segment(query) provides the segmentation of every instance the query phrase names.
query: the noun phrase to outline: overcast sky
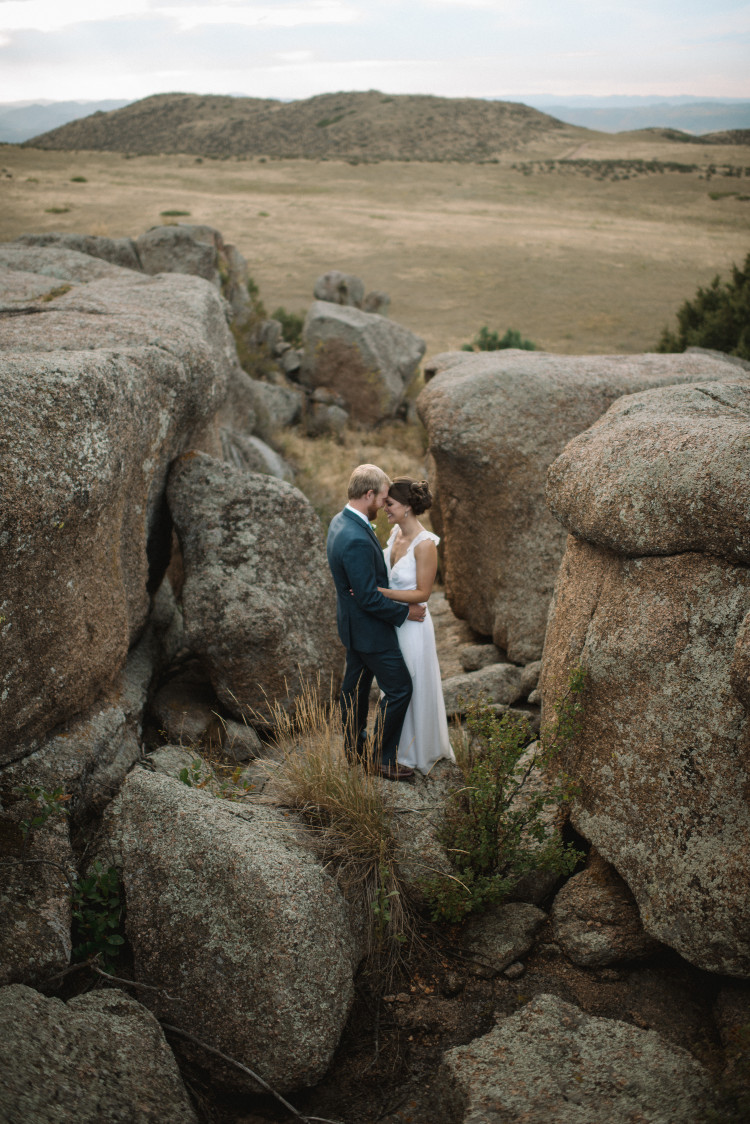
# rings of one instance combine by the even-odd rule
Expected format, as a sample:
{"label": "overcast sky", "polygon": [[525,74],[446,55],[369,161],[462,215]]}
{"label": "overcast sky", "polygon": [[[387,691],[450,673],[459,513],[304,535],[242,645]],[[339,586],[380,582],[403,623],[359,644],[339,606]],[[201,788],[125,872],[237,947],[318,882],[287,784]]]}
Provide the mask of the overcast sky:
{"label": "overcast sky", "polygon": [[750,3],[733,0],[257,0],[0,0],[0,100],[134,99],[161,92],[240,93],[261,97],[298,98],[329,91],[375,89],[389,92],[488,97],[535,94],[750,96]]}

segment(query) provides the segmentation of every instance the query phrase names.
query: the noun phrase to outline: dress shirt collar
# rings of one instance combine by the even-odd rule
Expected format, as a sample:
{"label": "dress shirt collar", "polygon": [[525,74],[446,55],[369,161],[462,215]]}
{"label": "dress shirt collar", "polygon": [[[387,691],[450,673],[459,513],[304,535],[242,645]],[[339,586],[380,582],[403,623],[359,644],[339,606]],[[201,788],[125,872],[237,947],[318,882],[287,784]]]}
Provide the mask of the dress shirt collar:
{"label": "dress shirt collar", "polygon": [[349,503],[347,503],[346,508],[351,511],[362,519],[368,527],[371,527],[371,523],[365,514],[361,512]]}

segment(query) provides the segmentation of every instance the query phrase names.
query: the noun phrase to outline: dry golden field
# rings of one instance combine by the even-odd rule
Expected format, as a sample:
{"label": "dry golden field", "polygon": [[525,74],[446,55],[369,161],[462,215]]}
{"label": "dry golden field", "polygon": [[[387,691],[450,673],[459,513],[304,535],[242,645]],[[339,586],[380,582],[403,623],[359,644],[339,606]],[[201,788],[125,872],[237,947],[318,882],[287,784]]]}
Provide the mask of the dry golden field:
{"label": "dry golden field", "polygon": [[[390,292],[392,317],[425,337],[429,354],[459,346],[484,324],[501,332],[513,326],[546,350],[567,353],[637,352],[650,349],[683,300],[750,251],[750,147],[680,143],[647,132],[613,135],[572,129],[565,134],[486,164],[210,159],[176,155],[128,157],[115,153],[45,151],[0,145],[0,240],[10,240],[23,232],[58,230],[131,237],[162,221],[162,211],[190,212],[178,221],[211,223],[244,252],[267,309],[305,310],[317,275],[333,267],[361,275],[367,287]],[[563,159],[583,161],[657,161],[699,165],[698,170],[645,172],[621,167],[600,179],[602,168],[569,163],[546,172],[532,162]],[[740,178],[721,173],[727,165],[744,170]]]}

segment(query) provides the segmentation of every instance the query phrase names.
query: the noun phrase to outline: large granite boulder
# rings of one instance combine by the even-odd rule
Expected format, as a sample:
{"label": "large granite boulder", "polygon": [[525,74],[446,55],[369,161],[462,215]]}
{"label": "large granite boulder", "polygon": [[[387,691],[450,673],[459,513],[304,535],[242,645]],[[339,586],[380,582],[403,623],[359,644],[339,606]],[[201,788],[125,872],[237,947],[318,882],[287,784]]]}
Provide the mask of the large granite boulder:
{"label": "large granite boulder", "polygon": [[418,398],[418,410],[428,432],[443,531],[443,560],[447,594],[454,612],[478,632],[491,637],[513,662],[528,663],[541,655],[550,600],[565,545],[565,533],[545,505],[545,472],[571,439],[593,424],[618,397],[665,384],[713,381],[728,376],[729,364],[707,355],[563,356],[511,350],[486,353],[451,353],[440,358],[435,374]]}
{"label": "large granite boulder", "polygon": [[320,680],[327,698],[330,680],[338,681],[343,655],[336,631],[335,597],[326,561],[322,527],[311,505],[296,488],[271,476],[242,472],[205,454],[190,454],[177,461],[169,479],[168,500],[183,551],[185,582],[182,594],[187,646],[203,660],[219,699],[234,714],[249,721],[258,714],[268,717],[268,702],[293,698],[306,682]]}
{"label": "large granite boulder", "polygon": [[[750,568],[740,562],[750,551],[746,485],[741,478],[750,439],[750,380],[734,377],[718,385],[662,389],[616,405],[588,442],[577,442],[580,493],[588,497],[589,515],[583,515],[569,450],[550,474],[550,500],[561,519],[593,536],[593,543],[571,535],[558,579],[545,648],[541,688],[546,715],[564,692],[570,669],[580,663],[587,669],[581,732],[563,754],[562,764],[581,784],[571,813],[575,826],[619,872],[634,895],[646,931],[701,968],[750,978],[750,808],[747,801],[746,753],[750,744],[747,679],[747,621],[750,610]],[[633,558],[610,549],[612,542],[645,554]],[[724,524],[712,514],[712,500],[724,513]],[[622,512],[622,525],[604,514]],[[661,454],[655,429],[663,431]],[[736,456],[723,456],[728,445]]]}
{"label": "large granite boulder", "polygon": [[141,265],[135,242],[130,238],[113,238],[69,232],[47,232],[20,235],[14,242],[23,246],[54,248],[78,252],[124,268],[140,271]]}
{"label": "large granite boulder", "polygon": [[[143,1000],[158,1016],[241,1061],[280,1092],[317,1082],[328,1067],[353,1001],[353,978],[359,956],[350,926],[348,908],[333,878],[318,864],[293,819],[267,805],[238,804],[189,787],[178,780],[136,768],[106,812],[103,823],[104,846],[121,872],[127,904],[126,933],[133,951],[135,978],[162,990],[143,992]],[[217,1068],[214,1076],[227,1083],[248,1087],[241,1075]]]}
{"label": "large granite boulder", "polygon": [[314,301],[308,312],[303,330],[304,358],[299,375],[300,381],[311,388],[325,387],[342,397],[352,418],[365,423],[371,423],[395,414],[426,350],[424,341],[406,328],[382,316],[365,312],[353,307],[336,305],[325,301]]}
{"label": "large granite boulder", "polygon": [[708,1073],[687,1051],[666,1042],[656,1033],[615,1020],[588,1016],[576,1006],[544,993],[530,1002],[516,1014],[504,1019],[484,1037],[446,1052],[432,1092],[435,1107],[434,1124],[607,1124],[692,1124],[707,1119],[709,1108],[715,1108]]}
{"label": "large granite boulder", "polygon": [[548,471],[547,492],[550,509],[571,533],[626,556],[674,555],[687,551],[698,551],[748,565],[750,559],[750,377],[737,373],[736,381],[676,386],[630,395],[617,401],[597,423],[570,442]]}
{"label": "large granite boulder", "polygon": [[149,585],[154,588],[169,556],[169,523],[164,517],[163,496],[168,467],[176,455],[208,439],[205,430],[221,403],[237,357],[220,296],[205,280],[182,276],[147,277],[124,270],[115,276],[75,286],[52,300],[29,305],[5,322],[0,354],[0,459],[5,466],[0,497],[0,634],[1,760],[15,759],[19,741],[42,735],[59,723],[86,710],[120,673],[129,647],[143,629],[149,607]]}
{"label": "large granite boulder", "polygon": [[8,1124],[100,1124],[125,1121],[135,1124],[197,1124],[198,1119],[179,1073],[175,1059],[153,1014],[117,988],[95,991],[64,1002],[56,998],[48,998],[21,984],[0,988],[0,1033],[3,1043],[3,1063],[0,1069],[0,1118]]}

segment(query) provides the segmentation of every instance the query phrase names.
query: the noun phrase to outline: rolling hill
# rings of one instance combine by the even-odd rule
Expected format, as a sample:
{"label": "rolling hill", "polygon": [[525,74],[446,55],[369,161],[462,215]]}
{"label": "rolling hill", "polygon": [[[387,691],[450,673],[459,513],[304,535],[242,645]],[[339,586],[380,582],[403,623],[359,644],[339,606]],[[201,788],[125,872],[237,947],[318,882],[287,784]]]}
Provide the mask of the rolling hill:
{"label": "rolling hill", "polygon": [[292,102],[255,98],[173,93],[153,96],[113,111],[97,113],[62,126],[27,141],[25,146],[44,149],[113,151],[143,155],[187,153],[211,157],[247,156],[443,161],[478,161],[492,158],[496,153],[518,150],[551,134],[574,143],[584,131],[522,104],[466,98],[455,99],[424,95],[388,95],[372,91],[361,93],[332,93]]}

